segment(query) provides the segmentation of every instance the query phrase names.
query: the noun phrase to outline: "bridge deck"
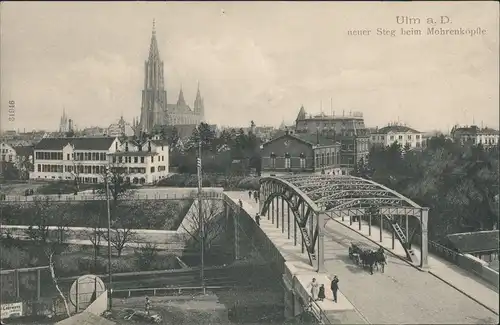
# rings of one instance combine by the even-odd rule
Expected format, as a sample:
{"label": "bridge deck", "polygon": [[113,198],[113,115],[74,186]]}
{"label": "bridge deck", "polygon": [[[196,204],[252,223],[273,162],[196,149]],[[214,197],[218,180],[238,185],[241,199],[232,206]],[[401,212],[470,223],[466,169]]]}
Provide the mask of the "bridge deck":
{"label": "bridge deck", "polygon": [[[373,245],[371,241],[352,230],[331,220],[326,226],[325,243],[325,266],[329,277],[336,273],[340,280],[340,290],[345,297],[340,297],[339,300],[347,299],[368,323],[390,324],[427,323],[491,324],[499,322],[497,315],[427,272],[420,271],[398,258],[390,257],[384,273],[377,272],[372,275],[368,272],[353,264],[348,257],[348,247],[352,241],[358,241]],[[286,228],[284,234],[277,230],[266,217],[262,217],[261,222],[262,228],[273,242],[279,243],[278,247],[288,261],[294,260],[305,269],[308,262],[307,254],[300,254],[300,240],[295,248],[292,239],[288,240]],[[248,194],[244,192],[228,192],[229,197],[236,200],[241,199],[244,203],[244,208],[252,217],[258,210],[258,206],[255,202],[248,199]]]}
{"label": "bridge deck", "polygon": [[[429,272],[449,283],[457,289],[466,293],[470,296],[498,314],[499,310],[499,295],[494,286],[462,269],[456,265],[430,254],[428,258],[429,268]],[[392,253],[404,258],[406,254],[399,241],[395,240],[395,247],[393,251],[392,246],[392,237],[390,232],[383,230],[382,241],[380,243],[379,227],[373,225],[371,237],[369,234],[367,222],[362,221],[362,228],[360,232],[358,222],[351,225],[347,217],[343,222],[340,217],[335,220],[361,234],[371,240],[384,247]],[[420,251],[419,246],[412,246],[417,258],[420,256]]]}

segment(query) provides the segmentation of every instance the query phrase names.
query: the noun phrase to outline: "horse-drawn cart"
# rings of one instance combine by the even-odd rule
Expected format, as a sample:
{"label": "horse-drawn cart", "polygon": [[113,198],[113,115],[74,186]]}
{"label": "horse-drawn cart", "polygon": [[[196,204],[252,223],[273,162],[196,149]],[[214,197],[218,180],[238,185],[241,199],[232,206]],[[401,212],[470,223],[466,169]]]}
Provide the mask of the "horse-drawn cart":
{"label": "horse-drawn cart", "polygon": [[386,263],[385,256],[383,248],[377,248],[373,246],[364,243],[358,242],[352,242],[349,248],[349,255],[350,259],[354,261],[358,265],[360,265],[364,267],[367,266],[370,268],[370,273],[374,274],[373,273],[373,266],[376,265],[378,270],[378,264],[380,264],[382,268],[382,272]]}
{"label": "horse-drawn cart", "polygon": [[362,262],[362,256],[365,256],[376,250],[371,246],[361,242],[352,242],[350,247],[349,248],[349,257],[357,264],[361,264]]}

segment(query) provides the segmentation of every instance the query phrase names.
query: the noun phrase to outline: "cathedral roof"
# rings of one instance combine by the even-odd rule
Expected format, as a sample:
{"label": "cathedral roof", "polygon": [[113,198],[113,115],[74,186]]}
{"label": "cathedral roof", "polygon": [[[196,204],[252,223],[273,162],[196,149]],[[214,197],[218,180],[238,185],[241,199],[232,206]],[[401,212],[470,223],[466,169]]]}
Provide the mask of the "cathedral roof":
{"label": "cathedral roof", "polygon": [[181,87],[178,98],[177,105],[178,106],[186,106],[186,103],[184,98],[183,91],[182,87]]}
{"label": "cathedral roof", "polygon": [[153,19],[153,26],[151,40],[149,55],[149,60],[159,59],[159,53],[157,41],[156,37],[155,22]]}

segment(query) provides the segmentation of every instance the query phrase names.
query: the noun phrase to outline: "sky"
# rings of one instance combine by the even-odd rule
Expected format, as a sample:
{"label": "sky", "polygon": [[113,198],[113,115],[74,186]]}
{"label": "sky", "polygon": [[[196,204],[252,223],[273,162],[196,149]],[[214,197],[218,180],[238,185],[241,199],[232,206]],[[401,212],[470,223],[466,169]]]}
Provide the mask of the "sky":
{"label": "sky", "polygon": [[[148,55],[153,19],[155,19],[159,49],[164,65],[168,103],[176,103],[181,84],[188,104],[194,102],[198,81],[204,99],[207,122],[223,125],[248,126],[252,120],[258,125],[279,125],[282,121],[293,123],[302,104],[308,113],[333,112],[338,115],[352,111],[363,112],[366,126],[384,126],[390,122],[399,121],[420,130],[447,130],[455,124],[475,124],[499,128],[499,29],[498,2],[464,2],[435,3],[273,2],[166,2],[2,2],[0,9],[1,47],[0,51],[1,113],[0,126],[4,129],[57,129],[63,108],[78,127],[107,126],[121,116],[130,121],[140,113],[145,61]],[[428,18],[438,20],[441,15],[450,17],[451,23],[433,27],[485,29],[485,34],[477,36],[446,36],[426,35]],[[421,18],[421,24],[397,24],[396,16]],[[423,36],[400,36],[400,28],[422,30]],[[378,28],[396,30],[396,37],[376,35]],[[369,36],[348,35],[349,30],[372,30]],[[9,101],[15,101],[14,116],[9,115]]]}

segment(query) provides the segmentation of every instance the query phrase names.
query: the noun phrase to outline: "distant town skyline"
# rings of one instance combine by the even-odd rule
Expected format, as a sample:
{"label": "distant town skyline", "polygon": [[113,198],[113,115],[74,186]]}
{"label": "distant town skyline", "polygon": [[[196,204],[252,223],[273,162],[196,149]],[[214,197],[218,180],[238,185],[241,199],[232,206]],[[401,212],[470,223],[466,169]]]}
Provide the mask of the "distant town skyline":
{"label": "distant town skyline", "polygon": [[[258,125],[280,125],[283,120],[288,124],[294,120],[302,104],[310,115],[320,113],[322,107],[325,114],[358,111],[364,112],[366,126],[382,126],[397,120],[419,130],[448,130],[455,124],[475,124],[499,128],[498,4],[493,2],[395,3],[210,2],[99,3],[3,2],[1,12],[1,129],[57,129],[63,108],[78,126],[108,126],[122,116],[129,122],[140,114],[141,96],[144,80],[144,63],[148,55],[152,24],[155,18],[159,50],[164,65],[168,102],[176,101],[181,85],[186,99],[192,102],[196,96],[198,81],[205,100],[207,122],[215,124],[245,126],[252,120]],[[483,28],[487,33],[482,36],[348,36],[348,30],[387,28],[400,30],[395,18],[398,14],[419,17],[451,16],[454,28]],[[8,109],[10,100],[15,101],[15,122],[9,121]]]}

